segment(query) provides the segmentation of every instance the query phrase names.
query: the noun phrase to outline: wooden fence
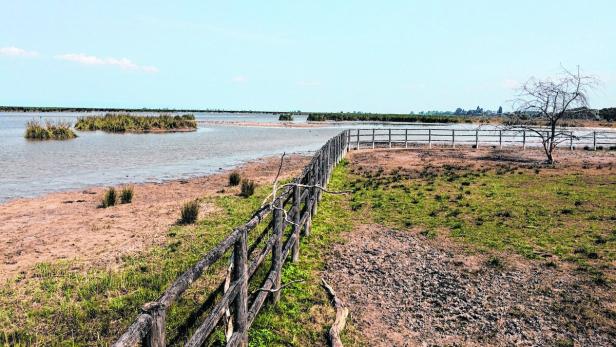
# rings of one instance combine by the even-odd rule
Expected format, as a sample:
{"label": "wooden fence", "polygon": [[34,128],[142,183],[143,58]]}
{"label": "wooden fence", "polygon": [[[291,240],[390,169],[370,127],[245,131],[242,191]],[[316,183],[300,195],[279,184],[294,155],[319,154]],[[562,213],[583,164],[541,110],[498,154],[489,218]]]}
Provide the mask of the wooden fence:
{"label": "wooden fence", "polygon": [[[300,236],[309,236],[313,217],[317,211],[317,205],[322,193],[321,187],[326,186],[333,168],[344,156],[348,147],[349,132],[347,129],[331,139],[316,153],[300,175],[277,196],[273,202],[262,207],[243,225],[236,228],[221,242],[192,267],[179,276],[157,301],[145,304],[141,313],[123,335],[112,346],[166,346],[166,314],[171,306],[206,270],[229,256],[232,263],[230,281],[223,281],[210,295],[210,299],[222,295],[218,300],[211,300],[205,318],[189,337],[185,346],[201,346],[213,332],[226,314],[230,314],[231,324],[227,342],[227,346],[247,346],[248,330],[269,295],[272,303],[276,303],[280,297],[282,267],[290,254],[293,262],[299,257]],[[271,264],[267,277],[260,285],[260,289],[250,296],[248,292],[248,287],[255,274],[271,253]],[[269,224],[257,235],[251,235],[253,240],[249,245],[249,234],[270,214]]]}
{"label": "wooden fence", "polygon": [[[385,147],[402,147],[407,148],[411,146],[426,145],[431,148],[433,146],[445,146],[449,147],[464,146],[478,148],[482,146],[491,146],[501,148],[505,146],[521,146],[524,150],[528,146],[541,146],[541,137],[533,131],[529,130],[470,129],[455,129],[414,127],[416,128],[368,129],[353,129],[348,132],[348,142],[351,149]],[[561,130],[565,133],[559,137],[560,145],[569,149],[582,148],[595,150],[600,149],[616,150],[616,131],[599,131]]]}

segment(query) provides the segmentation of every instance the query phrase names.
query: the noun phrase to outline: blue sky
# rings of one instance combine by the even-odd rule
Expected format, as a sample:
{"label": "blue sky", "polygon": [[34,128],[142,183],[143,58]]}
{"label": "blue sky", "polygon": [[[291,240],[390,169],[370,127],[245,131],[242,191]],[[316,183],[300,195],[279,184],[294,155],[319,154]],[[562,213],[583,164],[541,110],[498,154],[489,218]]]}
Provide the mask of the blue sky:
{"label": "blue sky", "polygon": [[272,110],[406,112],[423,110],[485,107],[495,109],[500,105],[508,109],[517,84],[532,76],[543,77],[558,73],[561,65],[573,68],[577,65],[601,79],[602,84],[591,96],[591,107],[616,106],[616,2],[612,0],[583,2],[562,0],[528,1],[319,1],[26,1],[0,0],[0,105],[112,107],[158,107]]}

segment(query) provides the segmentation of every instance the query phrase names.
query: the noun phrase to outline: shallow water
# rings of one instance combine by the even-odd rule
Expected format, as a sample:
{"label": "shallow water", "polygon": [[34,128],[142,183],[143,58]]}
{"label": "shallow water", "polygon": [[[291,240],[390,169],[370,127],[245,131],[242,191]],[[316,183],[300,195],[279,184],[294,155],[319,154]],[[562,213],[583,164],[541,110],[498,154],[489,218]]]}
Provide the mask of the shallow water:
{"label": "shallow water", "polygon": [[[13,113],[0,113],[0,202],[16,198],[32,197],[51,192],[85,188],[89,186],[98,186],[177,179],[204,175],[232,167],[247,161],[266,156],[288,153],[304,153],[316,150],[328,139],[346,128],[404,127],[409,125],[342,123],[336,123],[320,128],[296,128],[248,127],[200,123],[197,132],[161,134],[111,134],[100,132],[78,132],[78,138],[66,141],[33,141],[24,139],[25,123],[31,119],[68,121],[74,123],[77,117],[84,114],[70,113],[46,113],[41,117],[35,114]],[[278,116],[261,114],[215,114],[201,113],[195,115],[197,120],[261,122],[268,123],[277,122]],[[476,127],[469,124],[455,124],[446,127],[460,129]],[[295,117],[295,123],[306,123],[306,116]],[[426,125],[433,128],[440,125]]]}

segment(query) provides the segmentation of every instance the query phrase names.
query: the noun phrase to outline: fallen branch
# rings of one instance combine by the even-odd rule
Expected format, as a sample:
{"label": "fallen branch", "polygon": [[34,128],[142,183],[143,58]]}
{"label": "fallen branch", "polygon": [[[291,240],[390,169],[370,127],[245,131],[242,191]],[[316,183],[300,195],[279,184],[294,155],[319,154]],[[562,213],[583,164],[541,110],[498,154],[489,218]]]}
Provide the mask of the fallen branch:
{"label": "fallen branch", "polygon": [[279,291],[292,284],[297,283],[306,282],[303,280],[294,280],[282,285],[278,288],[268,289],[264,288],[260,288],[254,291],[252,294],[254,294],[261,291],[266,291],[272,293],[278,292]]}
{"label": "fallen branch", "polygon": [[322,285],[326,290],[331,297],[336,311],[336,315],[334,323],[330,329],[328,334],[329,342],[332,347],[343,347],[343,345],[340,336],[344,328],[346,323],[346,319],[349,313],[348,309],[341,300],[337,297],[335,292],[331,286],[322,277]]}

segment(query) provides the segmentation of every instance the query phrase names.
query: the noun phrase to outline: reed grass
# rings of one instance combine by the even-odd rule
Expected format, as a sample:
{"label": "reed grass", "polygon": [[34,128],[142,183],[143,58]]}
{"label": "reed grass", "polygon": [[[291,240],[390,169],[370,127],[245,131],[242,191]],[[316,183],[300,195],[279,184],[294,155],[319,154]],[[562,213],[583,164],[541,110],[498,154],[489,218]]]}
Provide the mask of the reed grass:
{"label": "reed grass", "polygon": [[108,113],[103,116],[91,116],[79,118],[75,126],[76,129],[82,131],[94,131],[98,130],[117,133],[128,132],[167,132],[183,130],[196,130],[197,124],[194,115],[190,114],[179,115],[171,116],[173,115],[164,114],[157,116],[139,116],[126,113]]}
{"label": "reed grass", "polygon": [[102,208],[106,208],[111,206],[115,206],[117,202],[117,193],[115,189],[116,188],[110,187],[105,193],[102,200],[101,205]]}
{"label": "reed grass", "polygon": [[229,185],[232,186],[236,186],[240,184],[241,180],[241,176],[239,172],[235,171],[229,175]]}
{"label": "reed grass", "polygon": [[120,195],[120,202],[123,204],[127,204],[131,203],[133,198],[134,192],[134,188],[131,186],[127,186],[122,189]]}
{"label": "reed grass", "polygon": [[197,200],[193,200],[184,204],[181,210],[181,215],[178,224],[185,225],[189,224],[193,224],[197,221],[199,212],[199,203]]}
{"label": "reed grass", "polygon": [[56,122],[48,121],[43,125],[39,121],[33,120],[26,123],[26,131],[24,136],[26,139],[43,140],[66,140],[76,138],[77,136],[71,128],[71,124],[67,122]]}
{"label": "reed grass", "polygon": [[254,182],[255,181],[243,179],[241,183],[241,187],[240,196],[245,197],[249,197],[253,195],[256,188],[256,183]]}
{"label": "reed grass", "polygon": [[285,113],[287,114],[280,114],[279,119],[279,121],[293,121],[294,119],[293,115],[289,113]]}

